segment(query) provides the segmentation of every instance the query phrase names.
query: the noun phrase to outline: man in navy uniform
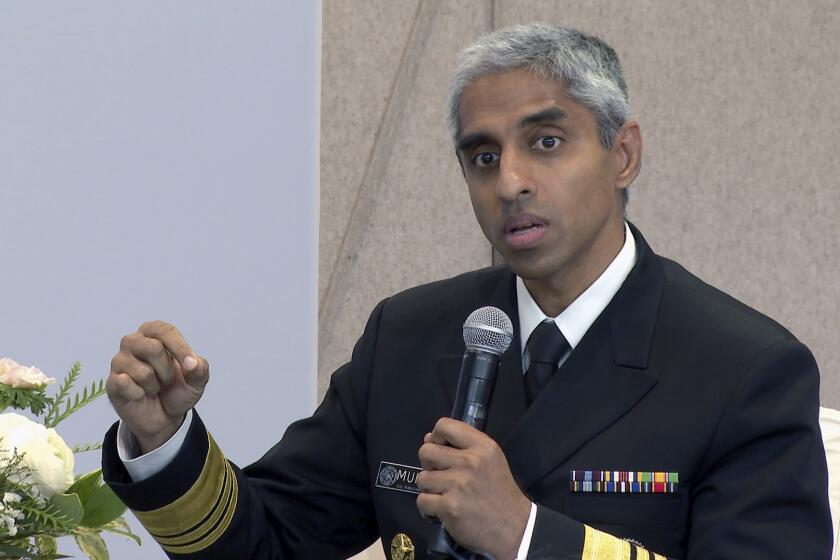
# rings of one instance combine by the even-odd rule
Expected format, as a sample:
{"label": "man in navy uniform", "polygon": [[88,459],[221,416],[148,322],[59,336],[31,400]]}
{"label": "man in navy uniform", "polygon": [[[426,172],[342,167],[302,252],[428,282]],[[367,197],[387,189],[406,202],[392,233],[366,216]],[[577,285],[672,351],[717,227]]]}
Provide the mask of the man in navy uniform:
{"label": "man in navy uniform", "polygon": [[[107,435],[103,458],[106,479],[172,558],[342,558],[359,551],[380,535],[394,558],[425,558],[431,527],[426,518],[437,517],[460,546],[494,559],[735,559],[828,558],[832,544],[824,453],[817,420],[819,373],[810,352],[783,327],[697,279],[679,265],[653,253],[638,230],[625,220],[626,191],[639,172],[643,147],[639,125],[629,118],[627,89],[615,51],[598,38],[570,29],[537,24],[496,31],[461,53],[452,84],[448,113],[457,155],[480,227],[507,265],[476,271],[394,295],[377,305],[349,363],[335,373],[325,399],[312,417],[293,424],[280,442],[258,462],[241,470],[226,460],[194,410],[209,379],[209,367],[172,325],[153,320],[123,339],[106,386],[121,421]],[[486,434],[445,416],[450,410],[463,347],[459,328],[470,311],[489,304],[506,311],[514,323],[514,342],[503,357]]]}

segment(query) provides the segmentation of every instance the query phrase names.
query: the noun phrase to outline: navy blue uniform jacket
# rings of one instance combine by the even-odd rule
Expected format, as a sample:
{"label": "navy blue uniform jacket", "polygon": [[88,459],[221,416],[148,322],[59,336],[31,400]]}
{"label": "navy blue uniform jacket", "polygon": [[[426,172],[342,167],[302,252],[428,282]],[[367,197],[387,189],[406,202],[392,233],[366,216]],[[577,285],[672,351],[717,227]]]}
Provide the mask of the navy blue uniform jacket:
{"label": "navy blue uniform jacket", "polygon": [[[510,316],[517,331],[503,361],[489,413],[488,432],[502,447],[518,485],[539,505],[529,559],[671,558],[699,560],[828,559],[832,544],[825,458],[818,425],[818,369],[810,352],[782,326],[697,279],[679,265],[654,254],[636,229],[637,263],[618,292],[535,402],[526,409],[521,367],[514,274],[506,267],[488,268],[408,290],[382,301],[374,310],[349,362],[334,373],[327,395],[313,416],[290,425],[282,440],[257,462],[241,470],[227,462],[196,414],[186,442],[175,461],[149,480],[133,483],[116,455],[115,426],[106,437],[103,459],[105,479],[151,531],[172,558],[209,559],[345,559],[381,536],[387,551],[394,536],[402,532],[413,541],[415,559],[425,558],[430,525],[416,510],[415,495],[376,484],[382,462],[413,466],[424,435],[451,410],[463,350],[462,323],[469,313],[485,304],[499,307]],[[678,482],[669,493],[573,492],[570,471],[675,472]]]}

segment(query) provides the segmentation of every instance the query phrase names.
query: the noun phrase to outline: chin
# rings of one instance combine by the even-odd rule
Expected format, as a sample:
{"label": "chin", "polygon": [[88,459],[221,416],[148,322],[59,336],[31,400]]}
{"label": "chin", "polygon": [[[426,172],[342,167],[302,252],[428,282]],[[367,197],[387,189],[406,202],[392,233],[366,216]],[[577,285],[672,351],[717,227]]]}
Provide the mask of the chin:
{"label": "chin", "polygon": [[509,255],[501,254],[505,259],[506,264],[510,267],[513,273],[525,280],[539,280],[551,276],[555,269],[549,263],[535,259],[529,258],[525,255],[515,255],[511,258]]}

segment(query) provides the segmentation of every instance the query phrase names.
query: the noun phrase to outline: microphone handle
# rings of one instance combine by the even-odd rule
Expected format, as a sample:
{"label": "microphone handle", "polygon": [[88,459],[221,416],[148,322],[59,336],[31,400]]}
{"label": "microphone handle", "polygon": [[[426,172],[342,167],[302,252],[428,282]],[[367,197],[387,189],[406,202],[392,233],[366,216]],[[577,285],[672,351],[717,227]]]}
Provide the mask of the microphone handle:
{"label": "microphone handle", "polygon": [[[492,353],[479,350],[467,349],[464,354],[459,377],[459,381],[451,417],[466,423],[481,431],[485,431],[488,409],[500,363],[500,357]],[[433,526],[428,548],[429,553],[440,557],[455,560],[480,560],[484,558],[482,555],[472,552],[458,545],[446,531],[441,521],[436,519],[432,521]]]}

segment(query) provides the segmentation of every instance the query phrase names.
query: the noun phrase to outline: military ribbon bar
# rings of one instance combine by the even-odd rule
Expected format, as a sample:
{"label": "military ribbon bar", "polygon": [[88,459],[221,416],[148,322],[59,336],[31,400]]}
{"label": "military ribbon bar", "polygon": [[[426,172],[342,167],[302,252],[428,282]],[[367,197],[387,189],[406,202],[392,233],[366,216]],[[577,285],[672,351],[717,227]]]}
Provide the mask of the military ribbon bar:
{"label": "military ribbon bar", "polygon": [[679,485],[679,472],[622,471],[608,470],[603,471],[583,470],[571,470],[570,475],[570,492],[577,493],[620,493],[643,494],[668,494],[677,492]]}

